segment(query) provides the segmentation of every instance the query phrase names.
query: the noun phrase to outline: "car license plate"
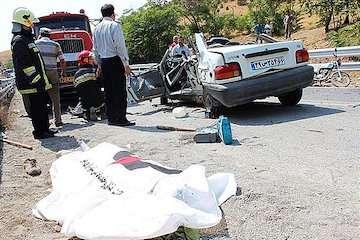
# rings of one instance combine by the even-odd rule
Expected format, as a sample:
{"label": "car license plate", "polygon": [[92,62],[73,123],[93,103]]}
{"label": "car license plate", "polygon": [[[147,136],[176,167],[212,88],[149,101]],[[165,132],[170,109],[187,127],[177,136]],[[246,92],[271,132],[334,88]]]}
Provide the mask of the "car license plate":
{"label": "car license plate", "polygon": [[251,62],[251,67],[253,71],[265,69],[271,68],[279,66],[285,65],[285,59],[282,55],[281,57],[279,57],[263,60]]}
{"label": "car license plate", "polygon": [[60,82],[65,83],[73,83],[74,81],[74,77],[62,77],[62,81]]}

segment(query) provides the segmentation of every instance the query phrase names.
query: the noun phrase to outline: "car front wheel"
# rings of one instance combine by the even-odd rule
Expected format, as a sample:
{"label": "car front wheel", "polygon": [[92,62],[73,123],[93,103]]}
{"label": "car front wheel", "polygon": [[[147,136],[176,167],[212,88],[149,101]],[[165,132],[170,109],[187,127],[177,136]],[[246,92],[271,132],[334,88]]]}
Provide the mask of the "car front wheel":
{"label": "car front wheel", "polygon": [[278,96],[278,98],[281,103],[282,104],[286,106],[294,106],[299,103],[302,97],[303,90],[301,89],[297,89],[297,90],[287,93],[284,94],[280,96]]}

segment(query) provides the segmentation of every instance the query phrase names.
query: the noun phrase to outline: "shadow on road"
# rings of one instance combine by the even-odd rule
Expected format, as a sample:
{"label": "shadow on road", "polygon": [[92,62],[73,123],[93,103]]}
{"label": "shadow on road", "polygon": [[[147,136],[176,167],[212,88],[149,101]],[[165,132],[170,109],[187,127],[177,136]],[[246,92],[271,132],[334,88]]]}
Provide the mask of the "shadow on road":
{"label": "shadow on road", "polygon": [[307,104],[302,104],[292,107],[286,107],[280,104],[275,103],[259,102],[252,103],[239,107],[229,109],[224,113],[231,118],[232,123],[240,125],[254,126],[269,125],[277,124],[287,122],[297,121],[298,120],[314,118],[322,116],[335,114],[344,112],[344,111],[337,109],[325,107],[321,107],[313,105]]}
{"label": "shadow on road", "polygon": [[79,144],[75,137],[71,136],[58,136],[60,137],[56,137],[47,139],[40,140],[41,142],[41,146],[50,150],[54,152],[57,152],[61,150],[73,150],[79,147]]}
{"label": "shadow on road", "polygon": [[64,124],[62,128],[61,127],[61,132],[66,132],[75,130],[83,128],[86,128],[94,125],[96,123],[94,122],[84,122],[83,124],[79,124],[69,123]]}

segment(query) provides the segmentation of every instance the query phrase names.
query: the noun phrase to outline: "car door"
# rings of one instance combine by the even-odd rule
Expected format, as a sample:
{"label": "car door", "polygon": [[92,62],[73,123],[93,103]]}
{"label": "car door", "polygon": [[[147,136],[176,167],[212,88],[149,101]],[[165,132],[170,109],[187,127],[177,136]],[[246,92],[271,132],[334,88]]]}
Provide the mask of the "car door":
{"label": "car door", "polygon": [[[152,66],[148,69],[138,69],[139,65],[134,65],[130,66],[133,71],[133,73],[129,76],[128,81],[128,100],[138,102],[149,100],[156,98],[165,96],[166,92],[164,82],[157,65]],[[146,65],[141,65],[144,66]]]}

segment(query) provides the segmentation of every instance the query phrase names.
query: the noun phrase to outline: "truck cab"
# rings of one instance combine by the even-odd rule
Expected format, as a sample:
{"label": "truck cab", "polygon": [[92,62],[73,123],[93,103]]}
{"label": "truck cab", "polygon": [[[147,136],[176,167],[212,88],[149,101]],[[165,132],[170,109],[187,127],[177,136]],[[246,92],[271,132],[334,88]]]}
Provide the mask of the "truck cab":
{"label": "truck cab", "polygon": [[92,34],[89,19],[84,13],[74,14],[66,12],[56,12],[49,15],[40,17],[40,22],[35,24],[35,33],[38,37],[40,28],[45,27],[52,30],[50,37],[52,40],[59,43],[63,51],[67,68],[66,69],[65,77],[60,78],[60,90],[62,98],[70,97],[76,95],[76,92],[73,86],[74,75],[78,68],[77,57],[80,52],[84,50],[88,50],[91,51],[93,47]]}

